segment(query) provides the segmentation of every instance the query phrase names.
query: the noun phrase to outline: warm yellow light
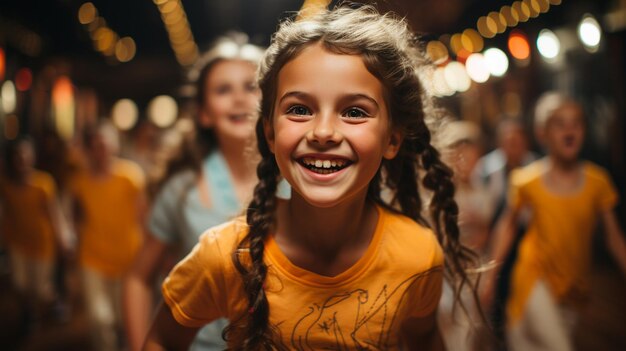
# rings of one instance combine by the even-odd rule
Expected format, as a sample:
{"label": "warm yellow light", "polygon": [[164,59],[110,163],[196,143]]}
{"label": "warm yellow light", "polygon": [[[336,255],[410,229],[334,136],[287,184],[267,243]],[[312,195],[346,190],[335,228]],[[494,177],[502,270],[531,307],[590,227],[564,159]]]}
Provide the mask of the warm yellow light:
{"label": "warm yellow light", "polygon": [[180,22],[181,20],[185,19],[185,15],[183,11],[179,8],[179,10],[167,14],[163,14],[162,19],[166,26],[170,26]]}
{"label": "warm yellow light", "polygon": [[509,6],[503,6],[500,11],[501,15],[505,18],[507,26],[509,27],[513,27],[517,25],[519,21],[519,18],[517,12]]}
{"label": "warm yellow light", "polygon": [[539,7],[539,11],[542,13],[544,13],[548,12],[550,7],[550,3],[549,0],[538,0]]}
{"label": "warm yellow light", "polygon": [[538,1],[539,0],[523,0],[523,2],[527,4],[529,8],[530,12],[530,17],[532,18],[536,18],[540,13],[540,7]]}
{"label": "warm yellow light", "polygon": [[[478,19],[477,24],[477,28],[479,32],[482,36],[486,38],[490,38],[494,37],[496,33],[495,31],[490,29],[487,23],[489,19],[485,16],[482,16]],[[495,23],[493,23],[493,26],[495,26]]]}
{"label": "warm yellow light", "polygon": [[496,26],[496,33],[502,33],[505,31],[507,27],[505,18],[498,12],[493,11],[489,13],[488,18],[491,19]]}
{"label": "warm yellow light", "polygon": [[52,90],[52,103],[54,119],[56,128],[60,135],[67,140],[71,138],[74,132],[75,105],[74,94],[74,89],[69,78],[65,76],[62,76],[55,81]]}
{"label": "warm yellow light", "polygon": [[180,6],[179,2],[175,0],[171,0],[163,4],[164,5],[159,5],[159,9],[162,14],[165,14],[170,13],[174,11],[178,8],[180,7]]}
{"label": "warm yellow light", "polygon": [[519,17],[519,21],[522,22],[527,22],[530,17],[530,10],[529,5],[524,2],[520,2],[518,1],[513,4],[513,8],[517,10]]}
{"label": "warm yellow light", "polygon": [[484,46],[484,42],[482,38],[476,30],[472,29],[466,29],[463,33],[461,39],[462,45],[467,51],[472,52],[478,52],[482,50]]}
{"label": "warm yellow light", "polygon": [[115,50],[115,46],[117,39],[117,34],[107,27],[102,27],[97,30],[94,35],[95,43],[97,50],[108,55],[114,54]]}
{"label": "warm yellow light", "polygon": [[448,51],[445,45],[441,42],[437,40],[433,40],[428,43],[426,48],[426,52],[431,61],[435,64],[440,64],[446,61],[449,56]]}
{"label": "warm yellow light", "polygon": [[158,6],[159,5],[165,4],[165,3],[169,1],[170,0],[153,0],[153,3]]}
{"label": "warm yellow light", "polygon": [[450,47],[452,52],[456,54],[457,53],[461,50],[463,46],[462,43],[462,35],[458,33],[457,33],[453,35],[452,36],[450,40]]}
{"label": "warm yellow light", "polygon": [[89,2],[88,2],[86,3],[85,3],[79,8],[78,15],[79,22],[84,25],[90,24],[91,23],[97,18],[98,14],[97,10],[93,3]]}
{"label": "warm yellow light", "polygon": [[121,62],[127,62],[133,59],[136,53],[136,46],[134,40],[130,37],[122,37],[117,43],[115,47],[115,54],[117,59]]}

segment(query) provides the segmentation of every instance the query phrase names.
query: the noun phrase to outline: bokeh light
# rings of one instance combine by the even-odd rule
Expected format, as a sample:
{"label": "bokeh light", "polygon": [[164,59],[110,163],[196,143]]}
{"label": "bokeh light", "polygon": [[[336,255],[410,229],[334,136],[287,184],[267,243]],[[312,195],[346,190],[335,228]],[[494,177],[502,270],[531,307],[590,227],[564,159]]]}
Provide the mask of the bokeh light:
{"label": "bokeh light", "polygon": [[560,51],[560,42],[557,36],[551,31],[547,29],[541,30],[537,39],[537,47],[539,52],[544,58],[548,60],[552,60],[556,58]]}
{"label": "bokeh light", "polygon": [[29,68],[24,67],[19,69],[16,74],[15,81],[16,89],[19,91],[23,92],[29,90],[32,84],[33,77],[32,72]]}
{"label": "bokeh light", "polygon": [[526,60],[530,55],[530,46],[527,38],[525,34],[518,30],[513,30],[509,36],[508,43],[508,47],[509,51],[513,57],[519,60]]}
{"label": "bokeh light", "polygon": [[467,73],[470,78],[474,81],[478,83],[483,83],[487,81],[490,76],[490,72],[485,59],[483,55],[479,53],[474,53],[468,57],[465,64]]}
{"label": "bokeh light", "polygon": [[442,42],[437,40],[433,40],[428,43],[426,48],[426,52],[431,61],[435,64],[442,64],[448,59],[449,55],[448,51],[446,47]]}
{"label": "bokeh light", "polygon": [[489,48],[483,54],[486,61],[491,75],[498,77],[502,76],[506,73],[508,69],[509,63],[508,59],[505,53],[501,50],[497,48]]}
{"label": "bokeh light", "polygon": [[66,76],[61,76],[53,83],[52,94],[52,106],[55,125],[58,133],[68,141],[73,136],[75,124],[75,106],[74,89],[71,80]]}
{"label": "bokeh light", "polygon": [[127,62],[133,59],[136,53],[136,46],[134,40],[130,37],[123,37],[116,43],[115,48],[115,55],[117,59],[121,62]]}
{"label": "bokeh light", "polygon": [[477,28],[479,33],[485,38],[492,38],[496,35],[497,27],[496,23],[490,17],[484,16],[482,16],[478,19],[477,24]]}
{"label": "bokeh light", "polygon": [[0,106],[5,113],[11,113],[15,111],[16,105],[16,91],[14,83],[10,80],[6,80],[2,85],[0,92]]}
{"label": "bokeh light", "polygon": [[115,126],[119,129],[123,131],[129,130],[134,127],[138,119],[138,109],[136,104],[132,100],[128,99],[119,99],[113,106],[111,113],[111,118]]}
{"label": "bokeh light", "polygon": [[4,50],[0,46],[0,81],[4,79],[6,67],[6,59]]}
{"label": "bokeh light", "polygon": [[147,114],[149,119],[157,126],[163,128],[169,127],[176,120],[178,112],[178,107],[176,101],[171,96],[165,95],[161,95],[154,98],[149,104],[147,110]]}
{"label": "bokeh light", "polygon": [[481,36],[476,30],[472,29],[467,29],[462,32],[461,38],[461,44],[464,49],[470,52],[478,52],[482,50],[484,46],[484,42]]}
{"label": "bokeh light", "polygon": [[600,26],[597,20],[592,16],[586,13],[578,26],[578,35],[585,48],[590,51],[595,52],[599,46],[601,39],[602,34]]}
{"label": "bokeh light", "polygon": [[95,20],[98,16],[98,12],[96,8],[93,3],[89,2],[86,2],[79,8],[78,15],[79,22],[84,25],[87,25],[95,21]]}
{"label": "bokeh light", "polygon": [[471,86],[471,82],[470,78],[467,74],[464,65],[456,61],[452,61],[445,66],[443,73],[444,79],[448,87],[456,91],[460,92],[464,92],[468,90]]}

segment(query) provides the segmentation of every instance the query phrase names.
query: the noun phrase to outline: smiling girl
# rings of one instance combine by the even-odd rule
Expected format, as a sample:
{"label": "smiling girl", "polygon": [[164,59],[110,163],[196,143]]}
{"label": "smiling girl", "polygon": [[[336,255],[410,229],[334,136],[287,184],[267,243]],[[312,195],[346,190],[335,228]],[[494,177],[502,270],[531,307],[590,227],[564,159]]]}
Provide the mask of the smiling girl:
{"label": "smiling girl", "polygon": [[[464,271],[471,256],[458,242],[457,213],[450,170],[443,164],[430,142],[430,133],[425,123],[428,100],[416,69],[425,65],[406,23],[389,15],[380,15],[370,6],[355,8],[343,7],[297,22],[285,22],[277,32],[260,68],[260,86],[263,94],[260,120],[257,126],[258,145],[262,158],[257,170],[259,181],[245,217],[208,230],[190,255],[172,271],[162,287],[167,305],[160,309],[144,349],[184,349],[198,326],[225,315],[232,321],[225,334],[230,350],[308,349],[444,349],[435,321],[445,267],[450,275],[466,282]],[[433,192],[429,219],[434,229],[429,229],[420,198],[422,190]],[[278,185],[283,180],[292,186],[291,198],[283,201],[275,196]],[[380,193],[384,187],[392,193],[391,201],[384,201]],[[418,181],[418,168],[424,172],[423,181]]]}

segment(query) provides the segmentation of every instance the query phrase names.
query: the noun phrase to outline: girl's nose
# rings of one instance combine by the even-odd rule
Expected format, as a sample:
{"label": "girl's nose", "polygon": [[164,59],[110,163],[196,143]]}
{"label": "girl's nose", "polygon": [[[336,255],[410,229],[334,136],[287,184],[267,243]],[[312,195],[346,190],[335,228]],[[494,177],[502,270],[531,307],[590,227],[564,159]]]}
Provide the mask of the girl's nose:
{"label": "girl's nose", "polygon": [[312,142],[322,145],[333,144],[338,144],[341,140],[341,133],[337,129],[337,118],[329,114],[318,114],[313,121],[313,125],[311,129],[307,135],[307,139]]}

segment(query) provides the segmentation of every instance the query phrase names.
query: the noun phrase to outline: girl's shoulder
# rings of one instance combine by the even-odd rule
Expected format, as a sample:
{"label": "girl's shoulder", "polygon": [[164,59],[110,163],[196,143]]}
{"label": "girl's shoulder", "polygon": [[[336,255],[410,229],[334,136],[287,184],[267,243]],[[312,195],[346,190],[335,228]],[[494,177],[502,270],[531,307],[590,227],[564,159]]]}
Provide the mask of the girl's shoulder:
{"label": "girl's shoulder", "polygon": [[198,244],[194,250],[199,250],[201,255],[207,255],[214,258],[218,257],[222,257],[230,261],[233,252],[236,250],[239,243],[248,233],[248,227],[245,216],[235,218],[230,221],[221,224],[208,229],[200,236]]}
{"label": "girl's shoulder", "polygon": [[398,258],[405,254],[408,259],[412,260],[416,257],[424,258],[429,266],[443,264],[443,251],[439,242],[433,230],[421,224],[406,216],[381,208],[381,219],[383,221],[383,239],[387,248],[393,251]]}

